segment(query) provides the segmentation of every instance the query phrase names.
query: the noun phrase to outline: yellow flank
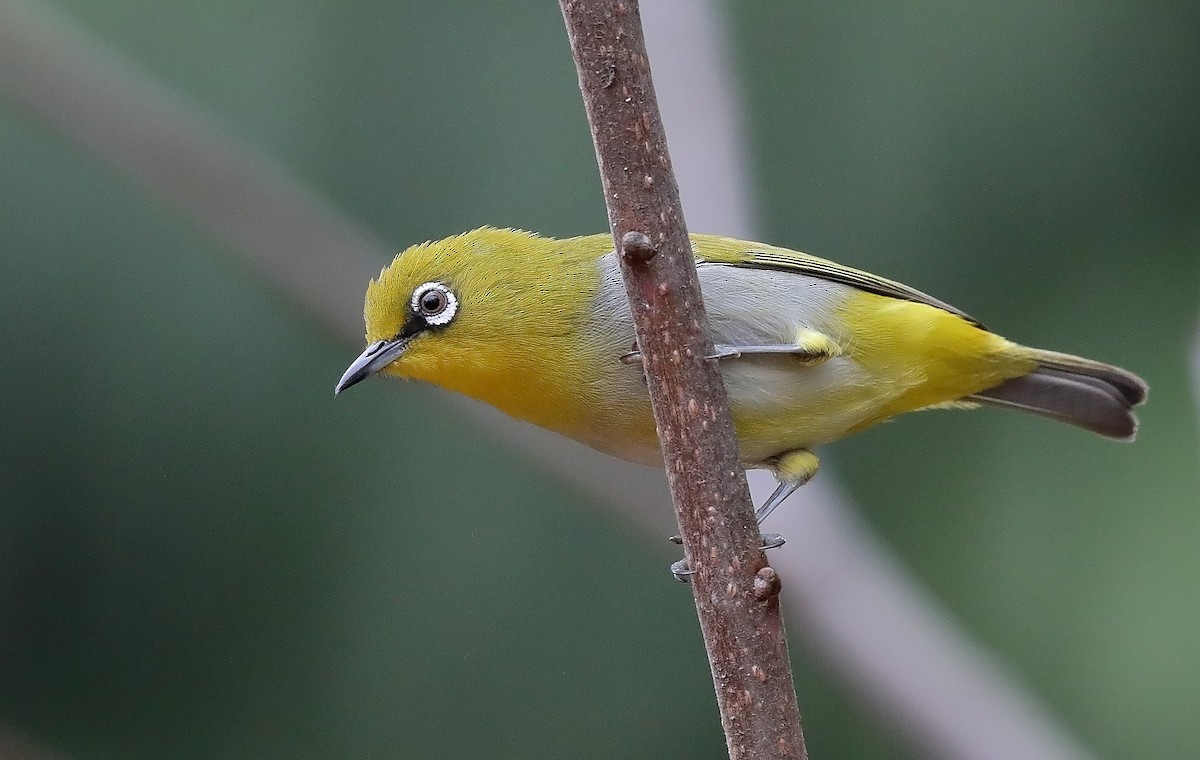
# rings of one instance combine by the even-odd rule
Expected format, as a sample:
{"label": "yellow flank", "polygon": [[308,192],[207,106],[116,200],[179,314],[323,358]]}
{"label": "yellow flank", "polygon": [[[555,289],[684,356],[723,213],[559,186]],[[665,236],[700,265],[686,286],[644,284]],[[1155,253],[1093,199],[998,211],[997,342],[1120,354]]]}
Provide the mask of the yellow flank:
{"label": "yellow flank", "polygon": [[849,432],[855,432],[878,422],[910,411],[956,403],[961,399],[997,385],[1006,380],[1027,374],[1037,366],[1033,351],[977,327],[946,311],[921,303],[896,299],[865,292],[857,292],[842,310],[849,336],[848,355],[867,370],[873,381],[870,392],[886,400],[874,414],[853,427]]}
{"label": "yellow flank", "polygon": [[[726,357],[719,360],[746,464],[773,468],[782,483],[766,511],[815,473],[818,459],[807,450],[903,413],[929,407],[989,404],[1025,410],[1083,427],[1111,438],[1132,439],[1138,425],[1131,408],[1145,400],[1145,382],[1125,370],[1077,357],[1022,347],[988,331],[962,311],[905,285],[796,251],[716,236],[695,235],[693,241],[714,341]],[[566,435],[622,458],[649,463],[661,461],[641,365],[620,360],[633,349],[633,326],[611,240],[607,234],[557,240],[515,230],[486,228],[404,250],[368,287],[365,308],[367,348],[343,375],[338,392],[375,373],[427,381],[488,403],[513,416]]]}
{"label": "yellow flank", "polygon": [[[765,405],[756,401],[752,388],[744,387],[726,370],[734,422],[749,461],[760,461],[783,452],[829,442],[907,412],[938,406],[972,406],[963,399],[1011,378],[1027,374],[1037,365],[1032,351],[974,326],[955,315],[929,305],[856,291],[849,296],[837,313],[838,334],[825,336],[831,347],[830,356],[848,359],[859,373],[854,378],[787,405]],[[817,374],[800,356],[791,372]],[[789,358],[773,356],[766,361],[781,363]]]}

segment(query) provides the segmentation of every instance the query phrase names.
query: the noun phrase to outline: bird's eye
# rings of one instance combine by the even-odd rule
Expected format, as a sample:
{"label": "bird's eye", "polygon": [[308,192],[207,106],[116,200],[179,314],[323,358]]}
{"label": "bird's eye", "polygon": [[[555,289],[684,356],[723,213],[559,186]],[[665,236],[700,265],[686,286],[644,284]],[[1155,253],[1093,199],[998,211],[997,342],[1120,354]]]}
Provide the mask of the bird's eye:
{"label": "bird's eye", "polygon": [[432,316],[441,313],[445,308],[447,304],[447,300],[444,294],[440,291],[431,289],[422,294],[420,301],[420,309],[423,314],[427,316]]}
{"label": "bird's eye", "polygon": [[426,324],[439,326],[448,324],[454,318],[457,308],[457,301],[451,290],[442,283],[430,282],[422,285],[415,289],[412,298],[412,310],[424,318]]}

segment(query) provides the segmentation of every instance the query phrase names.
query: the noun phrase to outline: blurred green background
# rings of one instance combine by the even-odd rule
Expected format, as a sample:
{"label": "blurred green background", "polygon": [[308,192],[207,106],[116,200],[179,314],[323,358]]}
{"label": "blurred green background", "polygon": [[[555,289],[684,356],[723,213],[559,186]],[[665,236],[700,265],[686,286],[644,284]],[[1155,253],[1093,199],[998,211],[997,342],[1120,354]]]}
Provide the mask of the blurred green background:
{"label": "blurred green background", "polygon": [[[523,460],[433,389],[373,382],[334,403],[330,388],[358,349],[332,338],[163,200],[129,182],[0,99],[0,338],[4,359],[0,385],[0,722],[72,758],[722,757],[724,749],[689,594],[665,573],[674,549],[589,503],[559,477]],[[765,239],[877,271],[945,298],[1018,340],[1114,361],[1142,373],[1153,387],[1138,443],[1124,447],[1030,418],[991,412],[916,415],[840,443],[824,453],[877,530],[972,633],[989,645],[1096,752],[1106,758],[1200,757],[1200,423],[1187,363],[1200,305],[1200,6],[1187,3],[776,3],[760,0],[726,4]],[[56,0],[57,6],[271,153],[396,248],[487,223],[565,235],[603,230],[606,215],[558,5],[318,0],[251,4],[229,0]],[[816,655],[792,644],[810,753],[825,758],[912,757],[825,674]],[[723,232],[690,217],[693,231]]]}

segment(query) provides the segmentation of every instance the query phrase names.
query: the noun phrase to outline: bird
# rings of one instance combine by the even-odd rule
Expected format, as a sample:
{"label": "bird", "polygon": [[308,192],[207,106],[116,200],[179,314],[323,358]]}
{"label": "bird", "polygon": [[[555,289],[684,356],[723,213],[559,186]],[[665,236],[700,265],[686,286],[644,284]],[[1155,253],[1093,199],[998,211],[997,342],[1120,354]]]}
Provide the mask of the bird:
{"label": "bird", "polygon": [[[690,235],[717,363],[727,392],[743,467],[770,469],[779,484],[755,514],[759,523],[819,470],[814,449],[913,410],[988,406],[1027,411],[1118,440],[1133,440],[1139,424],[1133,408],[1146,401],[1148,384],[1129,370],[1073,355],[1023,346],[991,332],[964,311],[901,283],[794,250],[716,235]],[[662,457],[613,237],[603,234],[557,239],[515,229],[487,227],[405,249],[368,284],[364,308],[367,347],[336,383],[335,395],[373,375],[419,380],[486,402],[511,416],[561,434],[621,459],[662,466]]]}

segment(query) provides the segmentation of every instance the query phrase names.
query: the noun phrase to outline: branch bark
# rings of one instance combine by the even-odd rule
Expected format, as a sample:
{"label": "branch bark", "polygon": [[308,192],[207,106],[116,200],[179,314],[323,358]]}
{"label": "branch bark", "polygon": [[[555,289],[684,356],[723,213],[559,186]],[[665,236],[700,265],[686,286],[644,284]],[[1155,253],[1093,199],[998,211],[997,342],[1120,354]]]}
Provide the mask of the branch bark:
{"label": "branch bark", "polygon": [[721,378],[717,368],[704,305],[653,87],[636,0],[560,0],[596,149],[610,223],[629,298],[676,513],[692,578],[694,599],[709,658],[730,758],[807,758],[779,607],[780,580],[764,555]]}

